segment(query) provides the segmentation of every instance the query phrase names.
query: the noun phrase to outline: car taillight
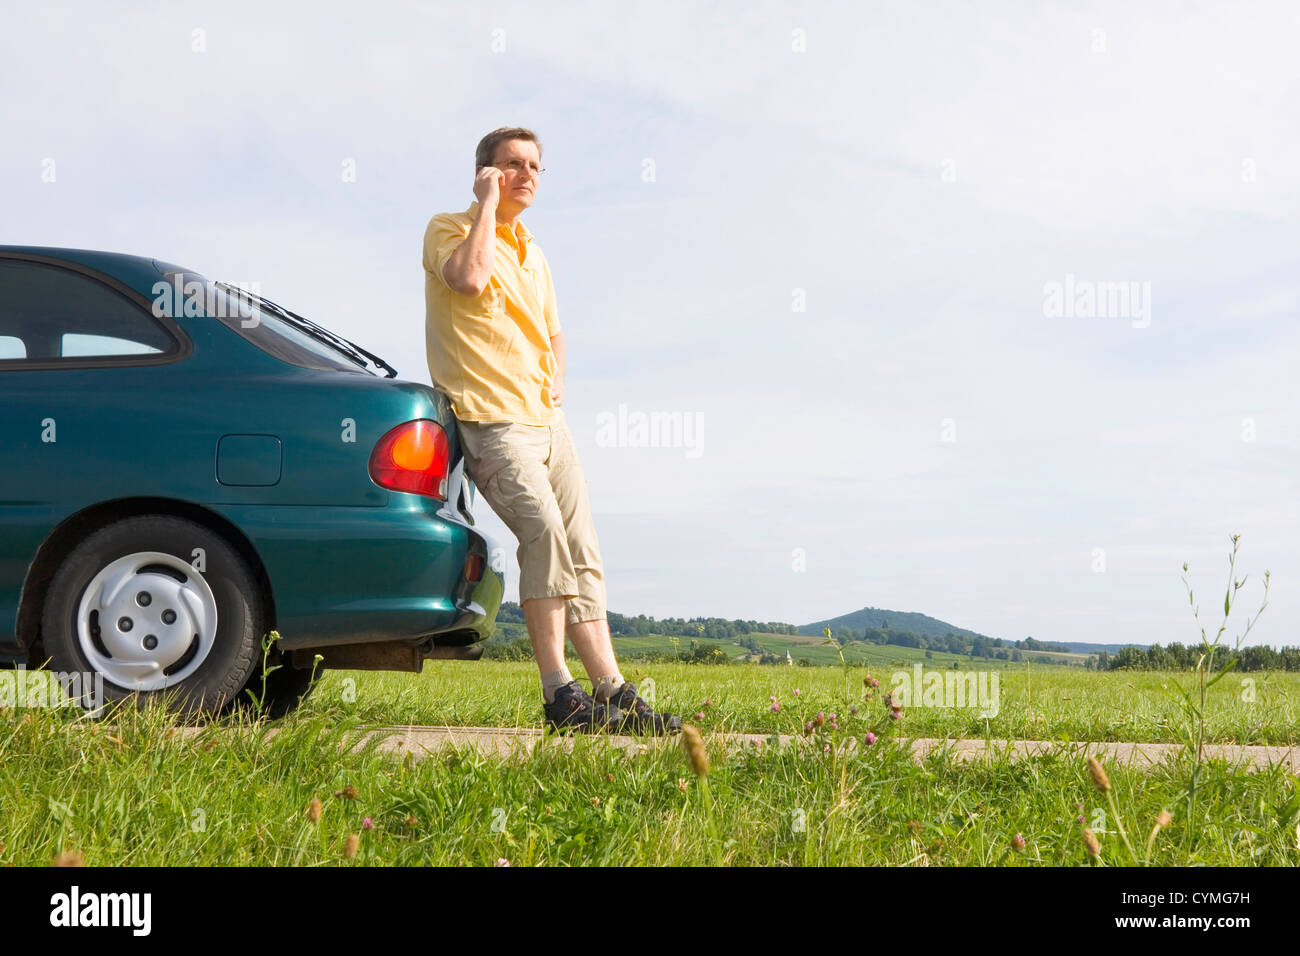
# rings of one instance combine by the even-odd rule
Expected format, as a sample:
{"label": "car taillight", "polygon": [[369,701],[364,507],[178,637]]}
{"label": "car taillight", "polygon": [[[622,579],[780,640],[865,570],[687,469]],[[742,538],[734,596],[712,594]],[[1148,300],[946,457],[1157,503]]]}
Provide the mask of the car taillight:
{"label": "car taillight", "polygon": [[477,554],[471,554],[467,556],[464,571],[464,576],[465,580],[476,583],[482,578],[484,563],[482,556]]}
{"label": "car taillight", "polygon": [[449,448],[446,434],[438,423],[430,420],[415,420],[395,427],[381,438],[372,452],[369,469],[372,478],[380,487],[429,496],[446,501]]}

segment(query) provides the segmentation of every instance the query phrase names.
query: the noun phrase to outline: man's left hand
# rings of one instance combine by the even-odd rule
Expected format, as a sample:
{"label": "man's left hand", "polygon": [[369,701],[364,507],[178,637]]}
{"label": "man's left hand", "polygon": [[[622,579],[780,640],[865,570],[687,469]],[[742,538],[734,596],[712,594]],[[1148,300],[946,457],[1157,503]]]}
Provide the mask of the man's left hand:
{"label": "man's left hand", "polygon": [[565,388],[563,377],[555,381],[551,390],[551,397],[555,406],[561,406]]}

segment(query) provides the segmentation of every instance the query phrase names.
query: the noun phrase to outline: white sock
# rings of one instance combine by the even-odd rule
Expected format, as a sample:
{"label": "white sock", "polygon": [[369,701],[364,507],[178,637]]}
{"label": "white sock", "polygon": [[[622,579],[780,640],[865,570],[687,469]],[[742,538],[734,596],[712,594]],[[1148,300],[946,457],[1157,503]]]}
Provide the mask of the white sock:
{"label": "white sock", "polygon": [[613,674],[599,677],[593,684],[593,697],[601,701],[607,701],[625,682],[622,674],[617,671]]}
{"label": "white sock", "polygon": [[542,689],[545,703],[549,704],[553,702],[557,690],[573,680],[572,676],[565,663],[560,668],[542,675]]}

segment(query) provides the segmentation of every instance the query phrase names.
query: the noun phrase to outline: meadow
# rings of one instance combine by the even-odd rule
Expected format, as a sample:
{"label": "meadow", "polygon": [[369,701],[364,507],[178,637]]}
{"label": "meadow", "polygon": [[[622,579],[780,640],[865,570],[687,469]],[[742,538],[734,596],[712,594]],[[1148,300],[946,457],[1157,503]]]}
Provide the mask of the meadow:
{"label": "meadow", "polygon": [[[1300,862],[1300,786],[1281,767],[1251,772],[1213,760],[1198,766],[1190,750],[1149,771],[1108,764],[1104,791],[1077,752],[963,763],[940,751],[917,764],[897,742],[919,736],[985,736],[1070,740],[1177,740],[1186,718],[1169,697],[1170,685],[1191,675],[1008,666],[1000,673],[1000,713],[986,721],[974,711],[909,705],[890,717],[890,671],[871,668],[628,663],[624,672],[702,731],[708,768],[679,742],[627,754],[600,737],[576,737],[573,753],[548,745],[506,758],[453,748],[418,760],[355,745],[368,729],[402,723],[541,726],[540,685],[532,662],[429,662],[421,675],[328,672],[299,712],[274,723],[244,711],[187,737],[161,708],[126,708],[100,721],[86,720],[68,708],[10,707],[0,712],[0,864],[43,865],[56,860],[91,865],[665,865],[682,864],[793,865],[1295,865]],[[1249,686],[1230,674],[1207,694],[1206,740],[1247,743],[1297,743],[1298,676],[1260,673]],[[812,721],[811,746],[724,748],[713,730],[800,733]]]}
{"label": "meadow", "polygon": [[[1093,672],[1075,668],[984,662],[981,669],[998,672],[999,703],[997,716],[982,718],[977,708],[906,707],[900,723],[907,734],[928,737],[986,737],[1049,740],[1177,742],[1181,716],[1173,686],[1190,675],[1140,671]],[[708,730],[763,733],[797,733],[818,711],[849,716],[866,731],[868,720],[877,720],[896,673],[911,677],[918,662],[926,673],[950,670],[919,659],[899,659],[879,667],[813,667],[642,663],[624,658],[624,675],[646,693],[651,686],[657,703]],[[339,707],[346,713],[375,724],[542,726],[540,683],[533,662],[477,661],[428,661],[422,674],[327,672],[305,705],[305,709]],[[1229,676],[1210,689],[1207,704],[1206,741],[1247,744],[1300,744],[1300,674],[1262,672]],[[569,660],[571,672],[585,680],[579,661]],[[867,688],[862,680],[869,676],[880,682],[878,688]],[[862,716],[848,714],[856,706]]]}
{"label": "meadow", "polygon": [[[930,666],[988,667],[1009,664],[1004,660],[988,660],[942,651],[887,644],[852,642],[839,646],[831,644],[822,636],[755,633],[749,635],[764,651],[783,657],[789,652],[793,664],[830,665],[842,661],[871,666],[909,665],[920,660]],[[614,644],[620,653],[667,655],[685,654],[693,642],[704,649],[714,648],[730,659],[741,658],[750,652],[736,641],[703,638],[680,640],[675,648],[670,638],[662,635],[647,635],[642,637],[614,637]],[[1034,664],[1083,665],[1089,655],[1046,651],[1022,651],[1020,656]]]}

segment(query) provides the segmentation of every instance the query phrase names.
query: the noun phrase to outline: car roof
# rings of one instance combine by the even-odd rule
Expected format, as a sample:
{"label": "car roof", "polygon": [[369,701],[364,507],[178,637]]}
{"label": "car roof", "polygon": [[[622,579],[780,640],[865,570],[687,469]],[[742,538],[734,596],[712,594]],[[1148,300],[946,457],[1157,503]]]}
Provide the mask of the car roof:
{"label": "car roof", "polygon": [[150,257],[96,250],[40,246],[0,245],[0,256],[11,254],[38,256],[69,262],[102,272],[133,284],[143,281],[151,282],[159,274],[165,274],[176,271],[195,271]]}

